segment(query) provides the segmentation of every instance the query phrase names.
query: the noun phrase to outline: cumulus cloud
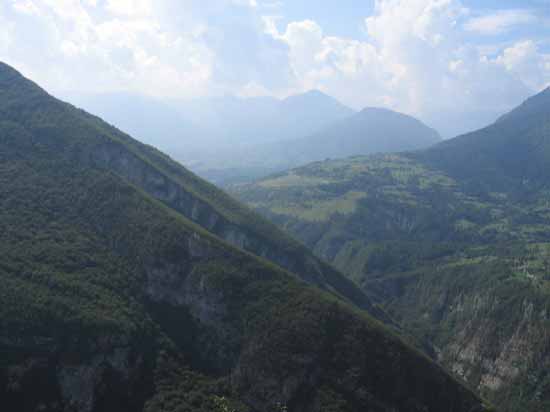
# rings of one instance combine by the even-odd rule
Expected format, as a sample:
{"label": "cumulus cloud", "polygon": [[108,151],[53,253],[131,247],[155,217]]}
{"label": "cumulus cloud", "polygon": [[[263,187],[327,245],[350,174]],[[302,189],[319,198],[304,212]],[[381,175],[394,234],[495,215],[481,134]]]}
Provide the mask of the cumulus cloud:
{"label": "cumulus cloud", "polygon": [[468,31],[486,35],[494,35],[501,34],[513,28],[513,27],[532,23],[536,21],[537,17],[533,11],[524,9],[512,9],[510,10],[502,10],[489,14],[471,18],[465,24],[465,29]]}
{"label": "cumulus cloud", "polygon": [[[268,88],[281,88],[286,79],[284,68],[286,60],[285,48],[263,32],[261,17],[254,11],[259,5],[253,0],[139,0],[13,0],[12,4],[6,7],[3,14],[18,20],[18,29],[15,34],[15,42],[26,45],[20,50],[13,46],[6,60],[13,62],[38,81],[57,90],[101,91],[128,90],[157,96],[190,97],[211,94],[238,93],[252,81]],[[50,65],[39,64],[46,60]],[[60,74],[66,70],[66,77]]]}
{"label": "cumulus cloud", "polygon": [[279,33],[271,20],[266,22],[266,31],[289,46],[289,60],[297,82],[303,89],[316,86],[342,97],[347,87],[352,87],[357,105],[385,103],[409,112],[421,113],[432,107],[435,99],[440,106],[455,106],[459,97],[466,103],[471,103],[471,97],[477,87],[483,91],[483,82],[497,78],[504,87],[515,81],[507,72],[477,53],[475,49],[464,44],[460,35],[459,20],[469,13],[458,1],[425,0],[377,1],[374,15],[364,20],[369,37],[363,41],[326,36],[319,25],[313,21],[293,22],[288,25],[284,33]]}
{"label": "cumulus cloud", "polygon": [[244,5],[255,8],[256,6],[257,8],[258,4],[256,0],[233,0],[235,4],[240,5]]}
{"label": "cumulus cloud", "polygon": [[[106,9],[110,12],[120,15],[133,16],[147,16],[153,14],[153,5],[151,0],[107,0],[106,5]],[[98,5],[95,2],[94,5]]]}
{"label": "cumulus cloud", "polygon": [[501,55],[496,58],[495,62],[503,67],[508,71],[514,73],[528,86],[532,89],[536,90],[550,85],[550,54],[541,53],[536,43],[531,40],[525,40],[516,43],[511,46],[504,49]]}
{"label": "cumulus cloud", "polygon": [[208,93],[211,78],[213,55],[208,46],[200,41],[201,32],[194,26],[178,31],[166,29],[163,20],[161,1],[141,0],[108,0],[104,2],[69,0],[15,0],[0,9],[2,18],[18,22],[10,31],[11,45],[5,48],[1,58],[14,65],[36,80],[54,90],[74,90],[96,92],[119,90],[130,90],[158,96],[174,95],[179,96],[194,96]]}
{"label": "cumulus cloud", "polygon": [[280,2],[249,0],[23,0],[0,1],[0,59],[12,64],[51,90],[99,92],[125,90],[163,97],[189,97],[229,93],[245,96],[268,94],[282,96],[311,89],[320,89],[357,108],[365,106],[385,106],[429,119],[443,118],[442,113],[454,115],[461,106],[475,112],[501,112],[515,105],[523,98],[549,83],[550,59],[536,39],[517,39],[511,42],[480,45],[472,42],[472,33],[492,34],[501,33],[516,25],[534,22],[532,12],[517,9],[484,14],[468,9],[458,0],[376,0],[373,14],[364,18],[364,37],[348,38],[327,34],[322,26],[314,20],[293,21],[279,28],[279,19],[269,14],[284,14],[284,4]]}
{"label": "cumulus cloud", "polygon": [[[384,68],[374,47],[369,43],[356,40],[325,35],[322,29],[315,21],[307,20],[288,24],[284,32],[280,33],[277,29],[273,19],[265,19],[265,31],[288,47],[288,64],[291,74],[290,81],[287,85],[286,93],[294,93],[306,91],[312,89],[319,89],[336,96],[349,104],[359,107],[368,104],[382,105],[386,103],[386,99],[382,85],[386,82]],[[372,88],[370,95],[363,94],[362,90],[367,84]]]}
{"label": "cumulus cloud", "polygon": [[39,10],[35,4],[30,0],[23,0],[25,1],[20,1],[13,4],[14,9],[19,12],[24,14],[33,15],[33,14],[37,15],[39,14]]}
{"label": "cumulus cloud", "polygon": [[[531,93],[540,89],[548,82],[548,57],[541,53],[534,41],[525,41],[507,46],[495,46],[493,56],[484,55],[481,48],[466,41],[464,22],[471,21],[471,12],[456,0],[385,0],[376,2],[374,14],[365,19],[366,38],[361,41],[327,36],[315,21],[290,22],[283,33],[278,32],[274,19],[265,19],[265,31],[289,46],[289,60],[294,76],[296,90],[317,87],[357,107],[369,105],[382,105],[429,119],[444,128],[445,119],[453,118],[454,123],[458,122],[460,108],[466,108],[470,113],[463,113],[464,119],[475,111],[488,114],[470,125],[477,128],[516,104]],[[448,130],[446,134],[452,134],[455,130]]]}

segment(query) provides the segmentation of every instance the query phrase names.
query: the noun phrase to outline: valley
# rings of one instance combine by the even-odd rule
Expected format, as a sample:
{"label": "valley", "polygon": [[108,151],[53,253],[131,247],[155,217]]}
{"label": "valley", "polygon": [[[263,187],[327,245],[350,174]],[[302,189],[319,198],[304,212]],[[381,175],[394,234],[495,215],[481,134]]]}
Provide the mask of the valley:
{"label": "valley", "polygon": [[330,262],[360,285],[367,294],[417,337],[433,342],[433,356],[490,398],[505,411],[544,410],[548,407],[549,380],[546,372],[548,368],[550,288],[549,266],[550,232],[547,147],[550,141],[550,106],[548,102],[550,90],[546,90],[485,129],[441,143],[425,150],[407,153],[358,157],[318,162],[264,179],[253,184],[233,186],[233,193],[287,230],[308,246],[320,257]]}

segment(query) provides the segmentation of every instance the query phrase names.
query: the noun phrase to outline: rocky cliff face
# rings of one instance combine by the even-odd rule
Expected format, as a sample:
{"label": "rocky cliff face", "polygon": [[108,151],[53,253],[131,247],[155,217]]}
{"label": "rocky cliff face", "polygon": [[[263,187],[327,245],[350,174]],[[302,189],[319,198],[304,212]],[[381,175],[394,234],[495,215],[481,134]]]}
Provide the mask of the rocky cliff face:
{"label": "rocky cliff face", "polygon": [[[549,364],[550,332],[547,308],[526,299],[521,304],[516,321],[507,326],[507,330],[503,330],[489,320],[499,309],[500,301],[494,296],[471,296],[466,303],[462,297],[457,298],[448,314],[451,318],[464,315],[469,312],[475,311],[472,318],[457,328],[457,333],[441,351],[440,361],[464,379],[474,385],[484,394],[494,393],[504,396],[511,390],[511,385],[525,386],[525,401],[533,403],[540,401],[544,392],[549,392],[544,380],[547,376],[541,371]],[[522,384],[520,380],[529,381],[528,374],[532,374],[532,378],[528,385]],[[489,313],[489,319],[479,313]],[[463,310],[464,314],[459,316],[458,312]],[[464,305],[468,305],[470,309],[466,309]]]}
{"label": "rocky cliff face", "polygon": [[[388,323],[393,323],[381,310],[373,306],[365,294],[344,276],[332,267],[315,256],[305,247],[280,230],[274,225],[240,204],[218,189],[201,180],[156,150],[139,143],[115,129],[106,126],[106,130],[85,130],[94,137],[80,146],[70,142],[63,144],[54,133],[41,131],[40,144],[52,150],[83,167],[92,167],[106,170],[119,176],[165,204],[198,225],[237,247],[264,258],[296,274],[303,280],[340,296]],[[60,109],[67,110],[67,106]]]}
{"label": "rocky cliff face", "polygon": [[497,400],[503,411],[530,410],[547,410],[550,391],[548,368],[550,364],[550,335],[549,302],[546,296],[537,290],[537,285],[521,282],[510,282],[508,291],[497,285],[484,284],[472,276],[466,281],[467,286],[457,287],[451,278],[458,275],[454,273],[449,276],[441,275],[436,279],[432,276],[417,275],[392,279],[372,281],[371,285],[378,290],[386,301],[388,311],[434,343],[434,357],[451,371],[465,380],[470,386],[491,399]]}
{"label": "rocky cliff face", "polygon": [[288,238],[287,243],[272,240],[258,231],[233,222],[209,202],[187,188],[176,178],[154,166],[146,159],[135,154],[122,144],[106,139],[103,143],[84,152],[71,153],[71,157],[86,165],[103,168],[115,173],[177,211],[190,220],[233,245],[270,261],[298,275],[305,281],[341,296],[385,322],[394,325],[384,312],[372,305],[368,298],[351,282],[327,264],[319,260],[303,246]]}

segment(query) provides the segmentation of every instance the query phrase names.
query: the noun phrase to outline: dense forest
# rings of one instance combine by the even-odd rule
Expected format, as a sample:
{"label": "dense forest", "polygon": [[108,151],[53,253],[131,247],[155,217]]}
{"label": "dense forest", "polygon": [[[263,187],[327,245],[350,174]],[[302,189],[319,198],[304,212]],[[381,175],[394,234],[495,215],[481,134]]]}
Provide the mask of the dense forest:
{"label": "dense forest", "polygon": [[427,410],[488,411],[476,394],[399,337],[390,317],[340,273],[308,253],[305,248],[271,224],[155,150],[141,144],[94,117],[56,100],[8,66],[0,65],[0,228],[0,278],[4,286],[0,292],[0,402],[15,411],[284,411]]}

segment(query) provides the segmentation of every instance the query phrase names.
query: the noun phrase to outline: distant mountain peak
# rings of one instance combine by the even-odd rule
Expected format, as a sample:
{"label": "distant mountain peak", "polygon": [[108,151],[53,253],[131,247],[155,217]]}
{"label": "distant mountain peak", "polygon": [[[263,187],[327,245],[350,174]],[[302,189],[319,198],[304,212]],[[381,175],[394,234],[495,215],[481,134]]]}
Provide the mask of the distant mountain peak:
{"label": "distant mountain peak", "polygon": [[320,90],[316,89],[311,89],[311,90],[301,93],[289,96],[283,99],[283,103],[298,102],[308,101],[309,102],[313,101],[322,102],[327,102],[332,104],[336,104],[343,107],[351,111],[351,109],[349,109],[336,98],[327,94]]}

